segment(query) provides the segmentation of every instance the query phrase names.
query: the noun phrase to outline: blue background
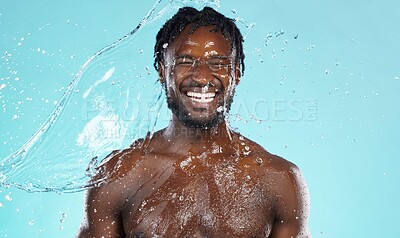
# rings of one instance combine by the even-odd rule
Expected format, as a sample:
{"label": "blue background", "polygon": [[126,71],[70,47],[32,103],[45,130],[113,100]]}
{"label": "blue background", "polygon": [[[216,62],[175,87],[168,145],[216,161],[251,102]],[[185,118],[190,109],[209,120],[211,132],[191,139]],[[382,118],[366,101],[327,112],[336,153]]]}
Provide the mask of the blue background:
{"label": "blue background", "polygon": [[[251,1],[221,0],[219,10],[233,18],[239,17],[255,25],[247,35],[245,44],[247,69],[237,90],[233,112],[241,114],[241,120],[234,120],[234,126],[273,153],[282,156],[298,165],[306,178],[311,196],[310,229],[314,237],[400,237],[399,217],[400,213],[400,192],[398,184],[400,180],[400,125],[400,62],[399,2],[391,1],[320,1],[314,0],[292,1],[257,0]],[[81,65],[96,52],[131,31],[154,5],[152,1],[45,1],[0,1],[0,103],[0,157],[7,156],[32,135],[48,115]],[[30,193],[11,187],[2,186],[0,190],[0,237],[73,237],[81,223],[83,193]],[[154,35],[145,40],[153,43]]]}

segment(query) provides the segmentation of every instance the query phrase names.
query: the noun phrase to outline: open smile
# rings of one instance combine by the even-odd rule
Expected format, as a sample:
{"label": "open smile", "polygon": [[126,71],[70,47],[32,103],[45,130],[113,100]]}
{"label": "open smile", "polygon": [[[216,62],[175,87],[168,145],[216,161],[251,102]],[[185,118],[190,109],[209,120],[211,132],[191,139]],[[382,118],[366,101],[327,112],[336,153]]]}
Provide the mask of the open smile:
{"label": "open smile", "polygon": [[216,95],[216,93],[214,92],[200,92],[188,91],[187,93],[186,91],[186,96],[190,98],[190,100],[195,101],[193,102],[205,103],[209,103],[213,101]]}

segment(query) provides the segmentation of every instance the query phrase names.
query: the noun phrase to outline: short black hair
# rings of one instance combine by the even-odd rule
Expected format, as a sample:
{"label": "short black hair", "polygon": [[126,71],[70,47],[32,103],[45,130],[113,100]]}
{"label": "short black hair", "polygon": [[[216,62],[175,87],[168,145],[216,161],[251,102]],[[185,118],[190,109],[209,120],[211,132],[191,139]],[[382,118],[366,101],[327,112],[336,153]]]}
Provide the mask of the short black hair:
{"label": "short black hair", "polygon": [[225,37],[229,38],[231,44],[231,48],[236,50],[235,60],[236,64],[240,62],[242,74],[244,73],[243,37],[240,31],[237,27],[234,19],[227,18],[222,14],[209,7],[205,7],[200,11],[191,7],[184,7],[179,9],[177,13],[172,18],[167,21],[159,31],[156,37],[156,43],[154,49],[154,66],[157,71],[158,69],[158,64],[163,62],[163,54],[166,49],[165,44],[170,44],[184,29],[187,25],[192,24],[190,31],[191,34],[198,28],[202,26],[214,26],[213,32],[221,32]]}

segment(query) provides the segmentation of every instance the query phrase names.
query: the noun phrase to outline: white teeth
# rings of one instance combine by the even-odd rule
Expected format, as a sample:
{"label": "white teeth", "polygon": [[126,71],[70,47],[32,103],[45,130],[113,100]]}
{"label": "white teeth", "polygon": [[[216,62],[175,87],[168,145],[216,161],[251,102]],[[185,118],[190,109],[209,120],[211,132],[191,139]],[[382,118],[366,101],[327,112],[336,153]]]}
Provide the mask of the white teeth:
{"label": "white teeth", "polygon": [[215,93],[210,92],[208,93],[202,93],[190,92],[191,91],[187,92],[187,96],[191,97],[202,98],[211,98],[215,97]]}
{"label": "white teeth", "polygon": [[207,93],[201,93],[191,92],[187,92],[187,96],[191,98],[191,100],[196,101],[194,102],[198,102],[207,103],[213,101],[214,97],[215,97],[215,93],[211,92]]}
{"label": "white teeth", "polygon": [[190,99],[193,101],[197,102],[206,103],[212,102],[214,98],[209,98],[205,99],[201,98],[197,98],[191,97]]}

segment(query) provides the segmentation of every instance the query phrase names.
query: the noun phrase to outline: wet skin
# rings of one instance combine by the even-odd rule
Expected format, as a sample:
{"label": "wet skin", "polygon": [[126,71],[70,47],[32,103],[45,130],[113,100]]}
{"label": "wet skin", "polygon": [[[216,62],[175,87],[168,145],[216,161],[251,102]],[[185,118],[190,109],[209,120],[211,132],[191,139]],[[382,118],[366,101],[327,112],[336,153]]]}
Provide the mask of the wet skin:
{"label": "wet skin", "polygon": [[[222,105],[232,83],[238,83],[240,75],[239,67],[232,67],[227,77],[221,71],[212,71],[204,62],[185,74],[176,75],[176,69],[166,62],[160,69],[160,76],[166,85],[171,100],[177,101],[184,110],[174,113],[169,126],[150,137],[135,142],[130,148],[120,151],[114,152],[100,168],[96,179],[103,178],[104,182],[86,192],[85,217],[77,237],[249,237],[309,237],[307,224],[308,212],[308,192],[304,179],[295,165],[275,155],[271,154],[254,142],[228,129],[224,121],[208,128],[194,128],[183,122],[182,117],[188,117],[193,121],[199,122],[208,121],[215,117],[217,108]],[[226,56],[231,52],[229,41],[220,32],[210,32],[211,27],[201,27],[192,34],[188,34],[188,28],[182,32],[167,51],[166,61],[183,54],[192,56],[206,62],[211,54]],[[211,85],[206,92],[217,92],[210,103],[188,97],[188,91],[204,93],[204,85]]]}

